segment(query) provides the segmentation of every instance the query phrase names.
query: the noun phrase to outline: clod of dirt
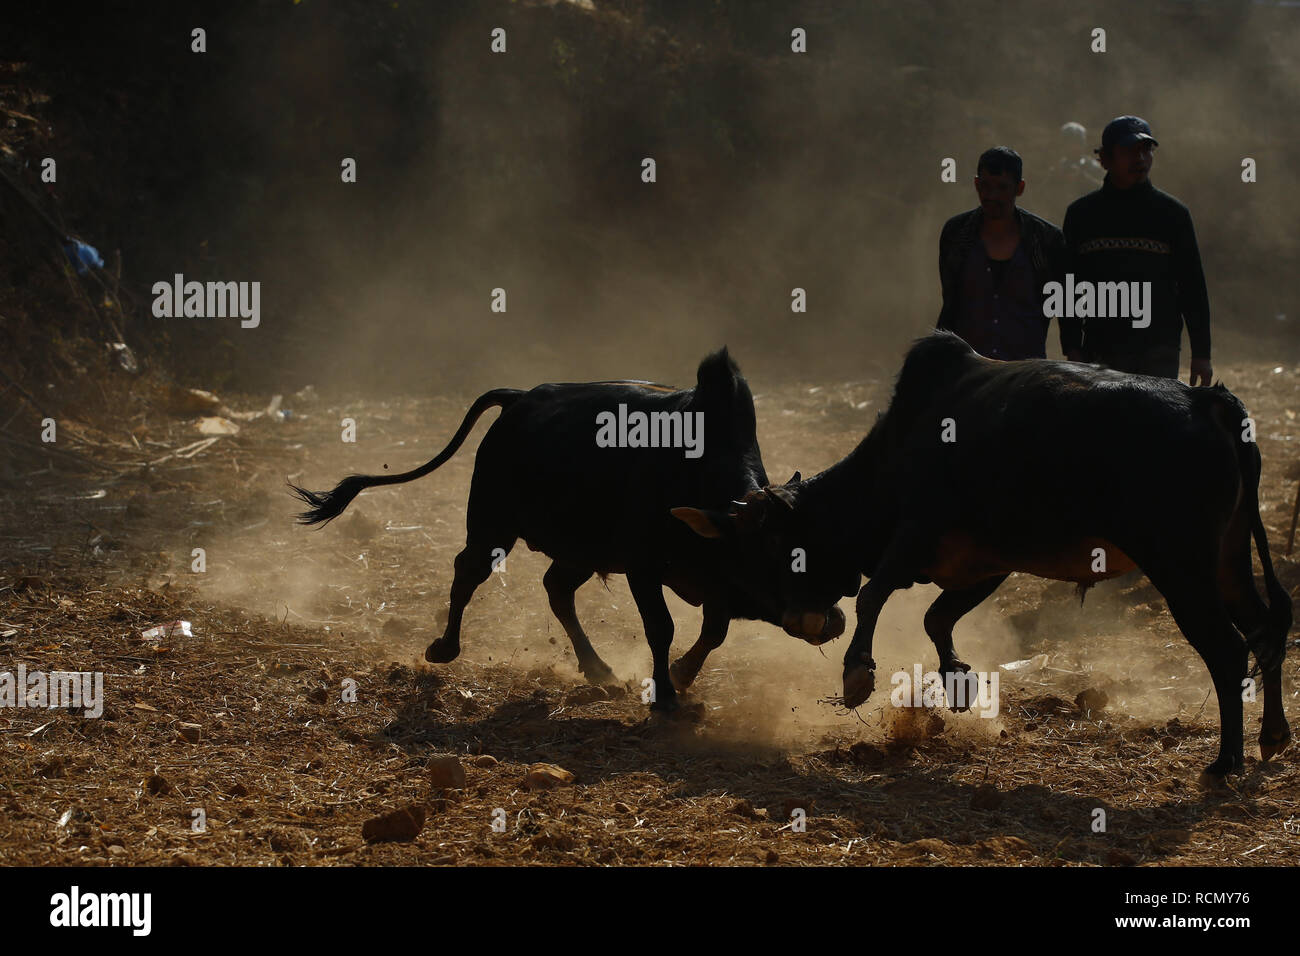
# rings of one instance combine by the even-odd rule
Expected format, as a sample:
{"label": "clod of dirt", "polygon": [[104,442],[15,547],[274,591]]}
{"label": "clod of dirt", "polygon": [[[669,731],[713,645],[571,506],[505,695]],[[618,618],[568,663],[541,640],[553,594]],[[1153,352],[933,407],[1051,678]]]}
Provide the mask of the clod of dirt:
{"label": "clod of dirt", "polygon": [[172,785],[162,776],[155,773],[147,777],[142,784],[144,790],[149,794],[155,796],[168,794],[172,792]]}
{"label": "clod of dirt", "polygon": [[886,763],[888,755],[885,750],[876,745],[864,741],[855,742],[849,749],[854,762],[860,765],[875,767],[882,766]]}
{"label": "clod of dirt", "polygon": [[750,819],[757,819],[758,815],[752,803],[747,799],[740,799],[728,808],[728,813],[743,817]]}
{"label": "clod of dirt", "polygon": [[1004,803],[1005,795],[997,787],[991,784],[981,784],[975,788],[970,804],[972,808],[983,810],[996,810]]}
{"label": "clod of dirt", "polygon": [[924,707],[902,707],[895,709],[888,733],[892,740],[901,744],[916,744],[935,737],[942,733],[946,725],[944,720],[939,714]]}
{"label": "clod of dirt", "polygon": [[939,859],[946,859],[951,855],[952,845],[940,839],[934,838],[924,838],[903,845],[899,848],[901,853],[908,855],[931,855]]}
{"label": "clod of dirt", "polygon": [[276,853],[287,853],[307,849],[307,840],[299,830],[287,828],[278,828],[270,831],[265,835],[269,846]]}
{"label": "clod of dirt", "polygon": [[1160,744],[1163,750],[1168,750],[1177,746],[1178,742],[1177,738],[1170,736],[1166,736],[1160,739]]}
{"label": "clod of dirt", "polygon": [[457,755],[438,755],[429,759],[425,766],[430,785],[435,788],[463,789],[466,785],[466,773]]}
{"label": "clod of dirt", "polygon": [[415,839],[424,827],[426,816],[425,809],[416,803],[404,808],[367,820],[362,827],[362,837],[367,842],[407,842]]}
{"label": "clod of dirt", "polygon": [[1106,864],[1109,866],[1132,866],[1136,865],[1138,861],[1136,857],[1126,851],[1117,848],[1113,848],[1107,853]]}
{"label": "clod of dirt", "polygon": [[552,789],[562,786],[572,785],[576,779],[575,775],[568,771],[555,765],[546,763],[536,763],[529,767],[524,782],[527,789],[534,790]]}
{"label": "clod of dirt", "polygon": [[42,764],[36,771],[36,776],[44,778],[63,778],[66,774],[66,764],[64,760],[61,756],[54,756]]}
{"label": "clod of dirt", "polygon": [[326,689],[318,686],[307,692],[305,696],[308,701],[315,704],[325,704],[328,700],[328,693]]}
{"label": "clod of dirt", "polygon": [[1109,698],[1105,692],[1093,688],[1089,688],[1080,692],[1075,699],[1076,707],[1086,715],[1102,711],[1108,703]]}
{"label": "clod of dirt", "polygon": [[170,386],[165,395],[165,405],[167,410],[177,415],[213,414],[221,408],[222,403],[218,396],[205,390]]}
{"label": "clod of dirt", "polygon": [[194,723],[180,723],[177,728],[177,735],[179,739],[189,743],[198,743],[201,737],[201,725]]}
{"label": "clod of dirt", "polygon": [[765,863],[769,865],[776,864],[779,860],[779,854],[774,850],[768,850],[765,857]]}
{"label": "clod of dirt", "polygon": [[494,756],[485,754],[476,757],[472,763],[477,767],[486,769],[497,766],[500,762]]}
{"label": "clod of dirt", "polygon": [[243,783],[237,782],[228,788],[227,793],[229,796],[239,798],[250,795],[250,790]]}
{"label": "clod of dirt", "polygon": [[533,837],[530,845],[537,850],[548,850],[568,851],[574,849],[578,843],[570,833],[549,828]]}
{"label": "clod of dirt", "polygon": [[631,807],[625,803],[620,801],[613,804],[612,808],[615,812],[623,814],[630,814],[633,812]]}

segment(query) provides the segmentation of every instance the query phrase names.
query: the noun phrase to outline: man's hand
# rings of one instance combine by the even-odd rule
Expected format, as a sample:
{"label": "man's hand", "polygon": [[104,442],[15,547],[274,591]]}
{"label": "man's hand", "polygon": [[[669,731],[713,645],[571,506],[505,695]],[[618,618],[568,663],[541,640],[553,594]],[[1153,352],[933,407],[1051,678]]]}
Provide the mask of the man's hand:
{"label": "man's hand", "polygon": [[1189,382],[1192,386],[1207,386],[1211,385],[1213,369],[1210,358],[1200,359],[1192,358]]}

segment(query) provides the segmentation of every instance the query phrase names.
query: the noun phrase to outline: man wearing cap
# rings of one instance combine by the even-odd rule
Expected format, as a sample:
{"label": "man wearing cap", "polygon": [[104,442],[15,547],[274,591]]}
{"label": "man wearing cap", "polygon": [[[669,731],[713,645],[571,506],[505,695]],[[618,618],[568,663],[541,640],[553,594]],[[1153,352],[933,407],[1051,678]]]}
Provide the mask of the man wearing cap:
{"label": "man wearing cap", "polygon": [[1185,322],[1192,351],[1190,382],[1194,385],[1209,385],[1212,377],[1208,296],[1191,215],[1181,202],[1151,185],[1149,173],[1157,143],[1147,122],[1136,116],[1120,116],[1106,125],[1098,155],[1107,172],[1101,188],[1074,201],[1065,214],[1064,233],[1075,283],[1150,283],[1149,314],[1139,328],[1127,317],[1061,318],[1062,346],[1068,358],[1100,363],[1123,372],[1178,378],[1182,328]]}
{"label": "man wearing cap", "polygon": [[1021,157],[1009,147],[993,147],[979,157],[974,184],[981,204],[974,209],[954,216],[946,222],[941,232],[939,261],[943,304],[937,327],[956,332],[982,356],[1004,360],[1044,357],[1049,320],[1043,313],[1043,286],[1063,277],[1066,256],[1063,233],[1054,225],[1016,206],[1016,198],[1024,193]]}

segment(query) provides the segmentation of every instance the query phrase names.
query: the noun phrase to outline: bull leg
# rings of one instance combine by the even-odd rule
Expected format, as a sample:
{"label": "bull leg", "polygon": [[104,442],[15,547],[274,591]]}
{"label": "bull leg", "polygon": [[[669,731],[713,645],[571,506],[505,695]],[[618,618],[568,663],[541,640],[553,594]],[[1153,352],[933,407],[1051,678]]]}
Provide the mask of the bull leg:
{"label": "bull leg", "polygon": [[450,605],[446,627],[443,636],[430,644],[425,653],[425,660],[432,663],[447,663],[456,659],[460,652],[460,629],[464,610],[474,592],[492,573],[493,551],[500,547],[508,554],[515,542],[516,538],[505,536],[496,540],[471,534],[466,546],[457,556],[454,563],[455,570],[450,596]]}
{"label": "bull leg", "polygon": [[857,622],[852,640],[844,658],[843,686],[845,707],[855,708],[866,701],[874,689],[875,663],[871,655],[875,627],[884,604],[895,590],[909,588],[915,580],[917,568],[924,565],[917,558],[920,549],[933,538],[914,527],[901,527],[893,535],[875,572],[859,592],[856,600]]}
{"label": "bull leg", "polygon": [[[944,681],[945,688],[958,686],[948,680],[949,674],[968,673],[970,666],[958,658],[953,642],[953,629],[957,621],[993,594],[1009,575],[1005,574],[988,579],[968,588],[943,591],[927,610],[924,617],[924,626],[939,655],[939,672]],[[948,700],[953,710],[965,710],[969,708],[969,694],[968,700],[958,707],[954,701]]]}
{"label": "bull leg", "polygon": [[709,654],[724,642],[729,628],[731,614],[723,601],[705,600],[703,607],[703,620],[700,634],[694,645],[670,666],[670,677],[676,691],[685,691],[693,683]]}
{"label": "bull leg", "polygon": [[627,575],[630,589],[642,618],[653,659],[652,677],[654,682],[652,710],[671,711],[678,707],[676,692],[671,680],[669,664],[669,655],[674,629],[674,624],[664,599],[661,578],[658,574],[629,570]]}
{"label": "bull leg", "polygon": [[[1233,623],[1250,644],[1263,634],[1268,622],[1268,609],[1256,590],[1252,568],[1249,532],[1247,527],[1244,534],[1231,534],[1227,536],[1219,574],[1219,590]],[[1291,733],[1283,712],[1281,681],[1281,661],[1274,666],[1264,667],[1262,672],[1263,710],[1259,740],[1261,758],[1266,761],[1284,750],[1290,742]]]}
{"label": "bull leg", "polygon": [[1210,673],[1218,700],[1220,717],[1220,747],[1218,756],[1206,769],[1206,775],[1218,777],[1241,770],[1244,765],[1242,685],[1247,671],[1247,646],[1235,628],[1227,610],[1217,591],[1212,574],[1189,574],[1185,567],[1170,569],[1143,567],[1153,584],[1163,595],[1176,622],[1189,642],[1202,658]]}
{"label": "bull leg", "polygon": [[600,657],[592,646],[577,617],[574,599],[576,591],[594,574],[592,570],[576,565],[554,561],[543,576],[543,584],[547,591],[551,610],[563,627],[575,652],[579,668],[589,683],[600,685],[617,685],[619,681],[615,674]]}

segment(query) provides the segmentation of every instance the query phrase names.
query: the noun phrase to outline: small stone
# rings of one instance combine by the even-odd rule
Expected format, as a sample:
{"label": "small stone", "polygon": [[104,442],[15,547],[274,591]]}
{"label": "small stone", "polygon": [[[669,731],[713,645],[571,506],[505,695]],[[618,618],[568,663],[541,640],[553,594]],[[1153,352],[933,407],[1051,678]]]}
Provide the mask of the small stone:
{"label": "small stone", "polygon": [[613,803],[612,808],[615,812],[623,814],[630,814],[633,812],[631,807],[622,801]]}
{"label": "small stone", "polygon": [[177,735],[180,739],[190,743],[198,743],[201,736],[201,725],[193,723],[179,723],[177,730]]}
{"label": "small stone", "polygon": [[317,704],[325,704],[328,700],[328,693],[326,688],[317,686],[306,693],[306,698],[309,702]]}
{"label": "small stone", "polygon": [[466,773],[457,755],[438,755],[429,759],[425,766],[431,787],[438,788],[463,789],[466,785]]}
{"label": "small stone", "polygon": [[415,839],[424,827],[426,815],[424,808],[416,803],[407,807],[367,820],[362,827],[362,837],[367,842],[407,842]]}
{"label": "small stone", "polygon": [[473,762],[474,766],[485,769],[498,766],[499,762],[494,756],[485,754],[476,757]]}
{"label": "small stone", "polygon": [[768,865],[775,865],[779,860],[779,854],[774,850],[769,849],[765,856],[765,863]]}
{"label": "small stone", "polygon": [[552,789],[562,786],[572,785],[576,779],[575,775],[565,769],[549,763],[536,763],[529,767],[525,777],[524,783],[527,789],[533,790]]}

